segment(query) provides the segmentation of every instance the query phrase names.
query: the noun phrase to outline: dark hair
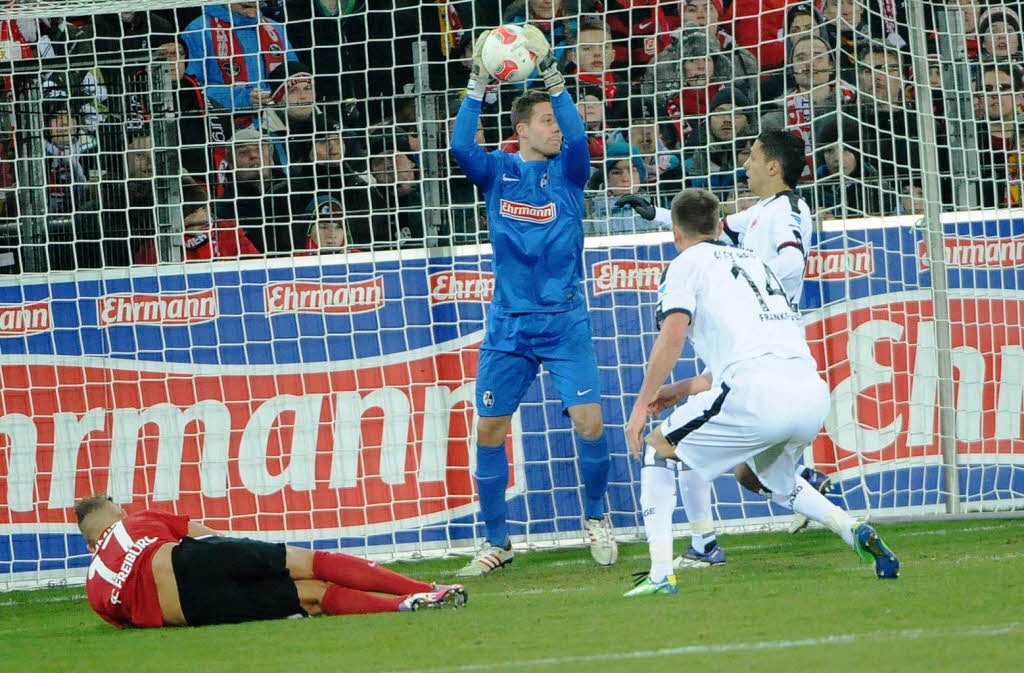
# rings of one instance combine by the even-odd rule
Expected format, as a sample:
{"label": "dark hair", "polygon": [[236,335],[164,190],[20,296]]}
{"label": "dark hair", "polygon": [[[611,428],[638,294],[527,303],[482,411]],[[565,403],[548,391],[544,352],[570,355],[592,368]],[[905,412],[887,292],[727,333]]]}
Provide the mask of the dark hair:
{"label": "dark hair", "polygon": [[74,504],[75,512],[78,524],[81,525],[85,518],[90,514],[104,507],[109,503],[113,502],[112,498],[105,494],[95,494],[80,499]]}
{"label": "dark hair", "polygon": [[536,104],[544,102],[550,102],[550,95],[544,91],[531,89],[522,94],[513,101],[511,109],[511,125],[515,130],[520,122],[529,121],[533,114],[533,109]]}
{"label": "dark hair", "polygon": [[769,161],[776,160],[780,162],[782,169],[784,182],[791,188],[795,188],[806,165],[805,143],[801,137],[789,131],[777,129],[763,131],[758,137],[765,159]]}
{"label": "dark hair", "polygon": [[671,201],[671,211],[673,224],[688,234],[705,235],[714,234],[716,226],[720,218],[720,201],[712,192],[704,189],[690,188],[679,192]]}
{"label": "dark hair", "polygon": [[579,44],[579,33],[585,30],[594,30],[601,31],[607,37],[609,33],[608,25],[600,16],[592,15],[584,15],[579,19],[576,31],[569,36],[568,44],[573,46]]}

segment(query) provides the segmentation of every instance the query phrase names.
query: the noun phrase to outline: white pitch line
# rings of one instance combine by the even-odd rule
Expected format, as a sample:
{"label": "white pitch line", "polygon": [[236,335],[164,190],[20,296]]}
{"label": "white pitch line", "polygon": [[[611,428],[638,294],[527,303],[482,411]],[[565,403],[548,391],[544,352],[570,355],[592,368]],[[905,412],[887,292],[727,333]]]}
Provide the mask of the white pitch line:
{"label": "white pitch line", "polygon": [[633,660],[685,655],[716,654],[751,651],[780,650],[853,643],[861,641],[881,641],[959,637],[995,637],[1021,630],[1023,625],[1019,622],[982,626],[965,629],[921,629],[843,634],[834,634],[810,638],[786,640],[774,640],[687,646],[626,652],[528,659],[437,668],[393,671],[386,673],[464,673],[509,668],[579,664],[609,661]]}
{"label": "white pitch line", "polygon": [[38,598],[31,598],[24,600],[9,600],[4,602],[0,602],[0,608],[52,603],[72,602],[85,599],[86,595],[84,593],[65,596]]}

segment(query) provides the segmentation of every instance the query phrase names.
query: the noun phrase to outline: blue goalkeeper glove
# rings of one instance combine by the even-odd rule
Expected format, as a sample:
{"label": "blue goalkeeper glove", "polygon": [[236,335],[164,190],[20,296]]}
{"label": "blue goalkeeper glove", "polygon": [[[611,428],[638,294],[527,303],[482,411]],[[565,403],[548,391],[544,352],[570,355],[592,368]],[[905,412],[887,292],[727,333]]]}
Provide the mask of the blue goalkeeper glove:
{"label": "blue goalkeeper glove", "polygon": [[559,93],[566,83],[559,69],[552,50],[546,38],[538,28],[530,24],[525,24],[523,30],[529,51],[534,54],[537,64],[537,70],[544,82],[545,88],[551,93]]}

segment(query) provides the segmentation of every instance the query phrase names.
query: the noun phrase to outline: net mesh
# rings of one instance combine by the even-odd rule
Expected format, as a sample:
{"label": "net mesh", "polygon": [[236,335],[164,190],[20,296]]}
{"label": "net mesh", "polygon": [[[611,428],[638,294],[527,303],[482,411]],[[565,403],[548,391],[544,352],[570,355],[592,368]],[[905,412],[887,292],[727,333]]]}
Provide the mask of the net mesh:
{"label": "net mesh", "polygon": [[[670,234],[617,201],[636,193],[663,207],[684,187],[710,188],[730,214],[757,202],[743,167],[759,131],[786,128],[804,139],[807,163],[796,188],[815,214],[803,303],[811,348],[832,390],[833,412],[804,459],[840,483],[835,500],[850,509],[877,515],[924,515],[1019,508],[1021,500],[1022,263],[1020,113],[1024,103],[1019,6],[1012,4],[826,0],[790,4],[781,0],[420,2],[293,0],[219,3],[6,2],[0,23],[0,587],[80,579],[89,560],[71,510],[75,497],[106,491],[126,507],[170,509],[237,533],[389,558],[466,551],[478,532],[472,479],[476,356],[494,283],[484,202],[447,151],[466,82],[475,33],[502,23],[534,22],[549,38],[587,129],[593,172],[585,193],[585,280],[602,378],[603,411],[613,453],[608,502],[620,536],[637,533],[638,473],[620,437],[656,333],[652,305],[661,271],[674,254]],[[513,539],[531,545],[578,544],[581,510],[576,442],[546,373],[527,392],[507,444],[513,467],[509,495]],[[715,518],[728,530],[786,526],[789,514],[722,477],[715,481]],[[485,93],[477,140],[487,148],[517,151],[510,104],[526,87],[494,84]],[[699,368],[688,349],[673,375],[692,376]]]}

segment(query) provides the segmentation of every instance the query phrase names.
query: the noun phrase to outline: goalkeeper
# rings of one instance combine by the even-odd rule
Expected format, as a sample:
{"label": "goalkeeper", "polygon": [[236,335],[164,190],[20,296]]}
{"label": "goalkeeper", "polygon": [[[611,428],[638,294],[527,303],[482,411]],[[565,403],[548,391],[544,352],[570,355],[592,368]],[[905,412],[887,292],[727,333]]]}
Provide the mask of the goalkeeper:
{"label": "goalkeeper", "polygon": [[79,528],[93,554],[87,575],[86,592],[91,607],[106,621],[120,628],[219,624],[320,614],[332,615],[417,610],[424,608],[459,607],[468,599],[462,585],[443,586],[417,581],[353,556],[245,539],[218,537],[215,531],[184,516],[148,510],[127,514],[104,494],[80,499],[74,506]]}
{"label": "goalkeeper", "polygon": [[616,562],[617,548],[604,506],[610,462],[600,403],[600,381],[582,284],[584,187],[591,171],[585,125],[567,91],[547,41],[538,29],[527,24],[523,29],[547,91],[527,91],[513,102],[510,119],[520,142],[518,153],[487,152],[474,141],[481,105],[490,77],[481,63],[480,52],[489,32],[485,31],[476,40],[469,84],[454,125],[450,149],[462,170],[482,192],[486,204],[496,286],[480,351],[476,386],[477,436],[475,479],[487,538],[472,560],[458,573],[462,576],[483,575],[514,560],[508,533],[505,495],[510,471],[504,443],[512,416],[542,363],[555,382],[564,410],[575,428],[584,495],[583,527],[596,563],[607,565]]}

